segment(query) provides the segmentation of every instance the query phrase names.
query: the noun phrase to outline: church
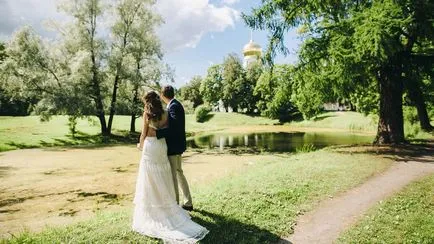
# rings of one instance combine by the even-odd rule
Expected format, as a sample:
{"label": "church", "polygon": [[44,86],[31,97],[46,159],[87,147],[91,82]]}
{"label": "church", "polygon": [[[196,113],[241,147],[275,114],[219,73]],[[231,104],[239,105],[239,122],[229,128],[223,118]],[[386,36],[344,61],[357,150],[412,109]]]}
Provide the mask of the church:
{"label": "church", "polygon": [[262,50],[261,46],[253,41],[252,32],[251,33],[251,37],[249,43],[246,44],[243,49],[243,53],[244,59],[243,64],[244,68],[248,67],[248,65],[254,62],[256,62],[260,60],[262,54]]}

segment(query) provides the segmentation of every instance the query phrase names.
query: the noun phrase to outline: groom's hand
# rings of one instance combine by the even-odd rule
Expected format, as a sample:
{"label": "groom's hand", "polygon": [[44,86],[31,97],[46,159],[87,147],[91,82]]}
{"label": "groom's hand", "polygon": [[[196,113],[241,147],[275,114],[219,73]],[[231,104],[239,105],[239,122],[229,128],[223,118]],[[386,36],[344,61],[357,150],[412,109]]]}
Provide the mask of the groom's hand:
{"label": "groom's hand", "polygon": [[139,144],[141,143],[137,143],[136,148],[137,146],[137,149],[141,151],[142,149],[141,145]]}

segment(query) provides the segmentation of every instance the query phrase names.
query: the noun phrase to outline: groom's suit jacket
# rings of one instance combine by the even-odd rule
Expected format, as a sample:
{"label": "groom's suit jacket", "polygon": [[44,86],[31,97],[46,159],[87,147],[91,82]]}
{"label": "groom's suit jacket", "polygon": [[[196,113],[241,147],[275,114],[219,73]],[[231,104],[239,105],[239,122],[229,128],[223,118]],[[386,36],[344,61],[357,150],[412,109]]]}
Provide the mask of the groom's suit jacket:
{"label": "groom's suit jacket", "polygon": [[185,121],[185,112],[183,107],[180,102],[173,98],[168,107],[168,127],[163,129],[156,130],[156,135],[158,139],[165,137],[168,148],[168,155],[178,155],[183,153],[186,149]]}

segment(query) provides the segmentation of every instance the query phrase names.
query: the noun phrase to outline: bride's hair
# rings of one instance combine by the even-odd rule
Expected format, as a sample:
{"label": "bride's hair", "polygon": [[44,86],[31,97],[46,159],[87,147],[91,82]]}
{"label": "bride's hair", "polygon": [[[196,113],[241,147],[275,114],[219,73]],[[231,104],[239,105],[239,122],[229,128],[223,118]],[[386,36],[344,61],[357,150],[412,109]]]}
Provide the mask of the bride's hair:
{"label": "bride's hair", "polygon": [[149,120],[155,120],[157,121],[161,119],[162,115],[164,112],[163,108],[162,103],[158,94],[154,91],[148,91],[143,98],[144,106],[144,111],[146,115]]}

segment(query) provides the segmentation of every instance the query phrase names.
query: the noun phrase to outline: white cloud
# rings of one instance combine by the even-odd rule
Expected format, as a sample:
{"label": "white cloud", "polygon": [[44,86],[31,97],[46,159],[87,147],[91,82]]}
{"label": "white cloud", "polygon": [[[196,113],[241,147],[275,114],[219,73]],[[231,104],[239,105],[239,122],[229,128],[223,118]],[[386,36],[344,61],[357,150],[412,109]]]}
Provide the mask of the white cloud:
{"label": "white cloud", "polygon": [[[234,27],[236,22],[239,18],[240,13],[236,10],[226,5],[220,6],[216,6],[210,3],[209,0],[159,0],[156,4],[155,9],[161,14],[165,21],[158,31],[163,47],[165,51],[171,51],[186,48],[195,48],[205,34],[216,32],[222,32],[229,28]],[[57,13],[57,5],[60,0],[0,0],[0,14],[1,18],[0,25],[0,38],[10,36],[15,29],[25,24],[29,24],[38,32],[44,36],[54,37],[55,33],[46,30],[44,23],[48,19],[65,20],[65,13]],[[228,2],[233,2],[237,0],[222,0]]]}
{"label": "white cloud", "polygon": [[165,21],[164,23],[158,32],[163,44],[163,48],[167,51],[171,51],[187,47],[194,48],[200,41],[204,34],[211,32],[223,32],[226,28],[235,26],[235,22],[239,19],[239,12],[236,10],[227,6],[216,7],[207,0],[161,0],[157,2],[157,11],[161,14]]}
{"label": "white cloud", "polygon": [[230,5],[234,4],[240,1],[241,0],[222,0],[222,3]]}

